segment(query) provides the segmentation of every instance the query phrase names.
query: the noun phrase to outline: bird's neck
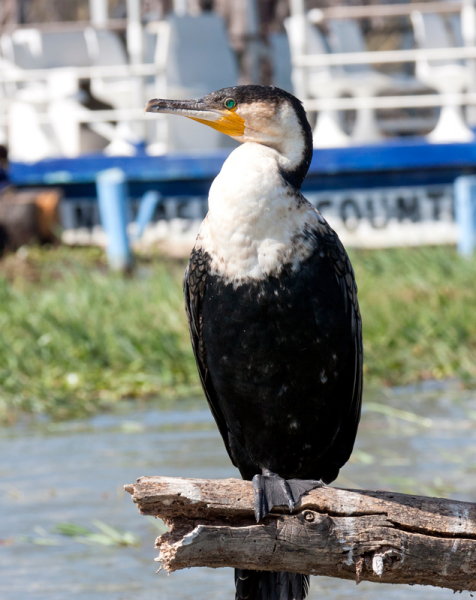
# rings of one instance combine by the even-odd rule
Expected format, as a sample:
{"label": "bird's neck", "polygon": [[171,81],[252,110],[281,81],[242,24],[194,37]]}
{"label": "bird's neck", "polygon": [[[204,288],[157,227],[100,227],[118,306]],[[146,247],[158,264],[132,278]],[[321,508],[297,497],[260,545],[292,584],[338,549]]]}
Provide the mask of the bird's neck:
{"label": "bird's neck", "polygon": [[281,174],[281,167],[287,163],[278,151],[270,147],[255,143],[244,143],[232,152],[224,164],[219,174],[212,184],[209,195],[209,218],[214,225],[232,223],[241,227],[256,229],[263,220],[267,221],[271,216],[270,211],[279,210],[279,206],[283,203],[290,207],[294,202],[294,195],[288,187]]}
{"label": "bird's neck", "polygon": [[[312,133],[307,121],[301,122],[296,114],[292,112],[289,118],[283,120],[279,136],[269,142],[268,146],[276,150],[277,154],[276,159],[281,175],[287,184],[299,190],[310,166],[313,152],[312,139]],[[305,114],[302,118],[306,119]]]}
{"label": "bird's neck", "polygon": [[262,278],[279,270],[285,262],[293,261],[294,252],[293,241],[298,233],[307,225],[312,225],[317,219],[315,209],[304,200],[299,192],[285,181],[282,172],[290,160],[275,149],[257,143],[245,143],[231,153],[211,187],[209,197],[209,212],[202,226],[197,243],[213,258],[215,269],[233,281]]}
{"label": "bird's neck", "polygon": [[245,142],[243,152],[251,155],[249,142],[255,142],[255,145],[261,146],[263,155],[269,156],[265,148],[276,151],[273,156],[283,180],[289,185],[299,190],[310,166],[313,152],[312,139],[312,132],[305,113],[298,101],[297,107],[285,102],[279,109],[275,120],[270,122],[265,125],[261,122],[259,131],[255,131],[252,126],[246,125],[244,134],[239,140]]}

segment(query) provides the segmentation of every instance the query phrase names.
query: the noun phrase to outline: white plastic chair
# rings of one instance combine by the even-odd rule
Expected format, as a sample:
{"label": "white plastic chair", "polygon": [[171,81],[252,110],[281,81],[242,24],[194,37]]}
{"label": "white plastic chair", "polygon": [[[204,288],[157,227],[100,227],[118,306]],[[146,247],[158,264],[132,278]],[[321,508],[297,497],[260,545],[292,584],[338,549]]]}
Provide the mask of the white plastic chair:
{"label": "white plastic chair", "polygon": [[[88,110],[80,102],[80,95],[75,67],[83,67],[92,65],[88,53],[84,31],[64,32],[41,32],[35,29],[21,29],[2,37],[0,41],[3,53],[14,67],[27,70],[44,69],[51,69],[50,75],[43,81],[6,85],[9,98],[9,143],[11,156],[19,160],[39,160],[43,158],[62,155],[72,157],[76,156],[83,151],[90,151],[97,148],[98,140],[93,138],[94,134],[81,126],[80,121],[81,114]],[[45,124],[39,115],[48,115],[49,122]]]}
{"label": "white plastic chair", "polygon": [[[80,103],[79,81],[75,73],[74,68],[91,66],[84,30],[79,31],[59,32],[41,32],[42,60],[42,69],[53,69],[48,81],[48,94],[47,111],[54,134],[62,156],[75,157],[85,150],[82,144],[81,127],[78,117],[83,112],[87,110]],[[55,69],[63,69],[56,72]]]}
{"label": "white plastic chair", "polygon": [[[120,38],[115,32],[107,30],[97,30],[93,28],[87,28],[84,33],[85,40],[89,59],[92,66],[119,66],[128,64],[127,54]],[[132,108],[134,97],[133,92],[134,92],[130,77],[91,77],[91,93],[98,99],[110,104],[116,108]]]}
{"label": "white plastic chair", "polygon": [[[471,77],[470,70],[458,60],[431,60],[422,59],[416,62],[416,75],[418,79],[428,86],[436,89],[442,96],[442,106],[439,119],[435,129],[426,137],[433,142],[467,142],[474,140],[474,135],[464,122],[461,107],[454,102],[454,95],[462,92],[470,85]],[[449,34],[444,21],[440,15],[422,13],[418,11],[412,11],[411,18],[416,41],[419,47],[424,49],[441,48],[449,48],[455,45]]]}
{"label": "white plastic chair", "polygon": [[[307,69],[308,90],[311,96],[320,99],[332,99],[348,94],[360,97],[371,97],[389,85],[389,78],[364,65],[351,65],[347,66],[327,66],[311,67]],[[306,17],[294,16],[284,22],[289,37],[291,50],[298,54],[304,26],[300,20],[304,18],[306,54],[327,54],[332,51],[341,53],[363,51],[365,50],[363,38],[357,25],[353,21],[341,20],[329,21],[329,44],[324,36]],[[382,138],[376,122],[374,109],[363,106],[356,110],[356,120],[351,136],[347,135],[341,128],[337,111],[333,110],[320,111],[314,132],[314,147],[346,146],[352,143],[372,143]]]}
{"label": "white plastic chair", "polygon": [[41,35],[43,68],[78,67],[83,67],[90,66],[91,62],[89,56],[84,31],[79,31],[57,32],[42,32]]}
{"label": "white plastic chair", "polygon": [[[348,78],[342,76],[342,69],[328,66],[314,66],[306,69],[306,76],[307,90],[301,90],[301,83],[299,70],[293,70],[292,76],[295,93],[299,96],[308,94],[312,97],[322,99],[330,99],[337,98],[349,88]],[[306,17],[301,15],[296,15],[288,18],[284,22],[290,45],[291,55],[298,56],[301,51],[304,33],[304,52],[309,55],[329,53],[324,37],[318,29],[312,25]],[[350,145],[350,138],[341,128],[337,111],[329,109],[319,111],[315,128],[313,133],[314,147],[333,147]]]}
{"label": "white plastic chair", "polygon": [[288,37],[287,37],[286,33],[271,33],[269,38],[271,49],[271,55],[273,66],[273,85],[274,85],[291,93],[293,92],[292,77],[292,70],[291,55]]}
{"label": "white plastic chair", "polygon": [[[237,85],[239,75],[235,57],[230,47],[223,19],[217,15],[204,13],[198,16],[182,16],[172,15],[167,18],[168,32],[164,45],[159,32],[155,59],[159,72],[164,64],[164,55],[167,57],[162,77],[158,76],[158,90],[163,97],[180,99],[199,98],[220,88]],[[211,128],[206,128],[188,119],[179,119],[172,115],[165,115],[166,133],[165,147],[167,151],[206,150],[223,147],[229,144],[228,138]],[[157,148],[164,148],[164,138],[157,137],[155,145],[151,144],[149,152],[158,154]]]}
{"label": "white plastic chair", "polygon": [[[15,67],[26,70],[65,68],[86,66],[90,64],[86,51],[84,36],[82,32],[60,33],[43,33],[35,29],[20,29],[15,31],[11,35],[5,34],[0,39],[0,44],[4,57]],[[53,98],[63,98],[75,96],[78,92],[77,78],[70,72],[63,71],[60,75],[54,71],[48,81],[28,81],[17,84],[7,84],[7,92],[16,100],[29,102],[37,104],[48,102]]]}
{"label": "white plastic chair", "polygon": [[[10,62],[3,59],[0,54],[0,115],[6,115],[8,111],[9,100],[5,84],[3,82],[2,72],[4,69],[8,69],[12,66]],[[0,124],[0,144],[5,145],[7,144],[7,134],[6,127]]]}
{"label": "white plastic chair", "polygon": [[[91,92],[94,97],[110,105],[116,109],[129,109],[138,108],[144,101],[143,95],[141,91],[142,79],[125,76],[112,77],[94,76],[91,80]],[[128,57],[123,43],[119,36],[113,31],[87,28],[84,33],[90,59],[92,66],[104,67],[111,66],[124,66],[128,64]],[[90,128],[110,141],[104,152],[109,155],[124,155],[131,156],[136,154],[136,144],[143,140],[143,130],[142,123],[127,121],[121,121],[115,126],[105,123],[90,124]]]}
{"label": "white plastic chair", "polygon": [[[342,69],[345,74],[351,77],[351,88],[349,92],[358,97],[374,97],[384,90],[390,88],[407,90],[412,81],[407,77],[391,77],[378,72],[368,64],[343,65]],[[327,23],[329,31],[328,39],[331,52],[336,53],[345,53],[366,52],[365,40],[358,22],[350,19],[330,19]],[[357,112],[355,125],[351,136],[353,141],[364,142],[375,141],[383,137],[378,127],[374,108],[362,107]]]}
{"label": "white plastic chair", "polygon": [[57,141],[52,127],[40,122],[37,107],[31,103],[19,101],[12,101],[9,107],[8,118],[8,139],[9,155],[10,159],[15,160],[29,162],[34,162],[46,158],[56,156],[60,156],[62,152]]}
{"label": "white plastic chair", "polygon": [[[330,99],[349,94],[358,98],[373,97],[385,89],[396,89],[406,91],[418,88],[414,78],[389,76],[380,73],[368,65],[362,65],[353,65],[313,67],[307,69],[309,92],[312,97]],[[305,19],[304,27],[306,43],[305,54],[342,53],[366,52],[364,37],[357,22],[344,19],[327,21],[329,32],[327,40],[323,35],[306,17],[294,16],[287,20],[285,24],[290,42],[291,51],[298,53],[302,43],[303,25],[298,19]],[[378,127],[374,109],[363,105],[356,110],[356,121],[350,137],[342,131],[336,110],[328,110],[319,112],[316,128],[314,132],[315,147],[340,146],[355,143],[368,143],[377,141],[383,137]]]}
{"label": "white plastic chair", "polygon": [[35,29],[18,29],[9,34],[3,34],[0,39],[0,44],[3,57],[20,68],[25,69],[33,69],[42,68],[43,64],[42,57],[42,44],[40,31]]}
{"label": "white plastic chair", "polygon": [[[41,34],[39,30],[33,29],[20,29],[16,30],[10,34],[3,34],[0,38],[0,47],[4,58],[8,61],[15,67],[28,70],[33,69],[40,69],[44,66]],[[22,101],[37,103],[44,102],[48,97],[47,84],[44,82],[32,81],[31,82],[11,83],[5,83],[5,90],[9,97]]]}

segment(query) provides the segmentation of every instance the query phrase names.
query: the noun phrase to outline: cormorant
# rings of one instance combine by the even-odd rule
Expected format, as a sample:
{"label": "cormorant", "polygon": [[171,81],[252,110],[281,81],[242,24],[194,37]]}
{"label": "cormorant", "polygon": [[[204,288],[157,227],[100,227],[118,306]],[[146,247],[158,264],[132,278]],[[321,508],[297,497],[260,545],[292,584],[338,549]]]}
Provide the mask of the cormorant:
{"label": "cormorant", "polygon": [[[352,452],[361,410],[363,352],[360,315],[353,269],[341,241],[322,216],[299,191],[312,159],[312,132],[300,100],[273,86],[245,85],[218,90],[198,100],[150,100],[146,111],[181,115],[210,126],[243,143],[229,155],[210,189],[208,213],[202,224],[184,278],[184,294],[192,344],[203,388],[229,455],[244,479],[254,480],[256,520],[263,519],[273,506],[284,505],[292,509],[306,491],[334,480]],[[308,591],[308,577],[297,573],[235,570],[236,600],[302,600]]]}

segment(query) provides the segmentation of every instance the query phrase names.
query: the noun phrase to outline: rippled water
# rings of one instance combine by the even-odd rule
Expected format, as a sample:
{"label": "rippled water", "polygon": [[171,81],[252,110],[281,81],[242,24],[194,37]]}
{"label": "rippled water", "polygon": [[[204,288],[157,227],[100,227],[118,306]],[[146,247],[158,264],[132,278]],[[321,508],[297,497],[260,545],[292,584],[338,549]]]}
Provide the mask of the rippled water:
{"label": "rippled water", "polygon": [[[154,542],[157,532],[157,521],[141,516],[122,487],[142,475],[159,475],[212,478],[236,476],[205,402],[186,404],[183,410],[133,412],[95,417],[87,421],[14,427],[0,431],[0,599],[5,600],[62,600],[66,598],[96,600],[169,600],[220,600],[233,598],[233,575],[231,569],[191,569],[167,575],[163,572],[156,574]],[[459,391],[456,385],[441,389],[408,389],[368,395],[354,455],[334,486],[382,489],[476,501],[476,391]],[[371,600],[454,598],[451,590],[363,583],[356,587],[354,582],[313,577],[311,587],[310,600],[352,598]],[[71,522],[93,529],[94,518],[140,537],[140,547],[108,547],[82,544],[54,533],[57,523]],[[39,545],[43,538],[53,539],[59,545]]]}

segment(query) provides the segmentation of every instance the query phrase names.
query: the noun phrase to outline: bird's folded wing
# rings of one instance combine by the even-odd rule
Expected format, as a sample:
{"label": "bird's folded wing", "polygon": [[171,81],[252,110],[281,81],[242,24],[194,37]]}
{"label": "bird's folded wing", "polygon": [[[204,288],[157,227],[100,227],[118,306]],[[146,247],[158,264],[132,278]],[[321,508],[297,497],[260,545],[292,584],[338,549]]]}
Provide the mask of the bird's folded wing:
{"label": "bird's folded wing", "polygon": [[203,389],[224,442],[228,453],[234,465],[236,466],[229,444],[229,431],[223,414],[220,408],[216,392],[213,385],[206,361],[206,353],[203,341],[202,308],[203,300],[205,294],[209,269],[207,257],[201,251],[194,248],[184,276],[183,287],[184,291],[185,307],[188,319],[192,347]]}
{"label": "bird's folded wing", "polygon": [[317,232],[320,244],[325,246],[332,261],[337,281],[344,297],[346,311],[350,319],[353,344],[353,363],[350,368],[350,378],[349,385],[351,396],[351,400],[348,406],[348,410],[344,415],[339,432],[334,444],[339,450],[338,461],[341,467],[349,458],[353,448],[361,413],[363,378],[363,361],[362,324],[359,306],[357,298],[357,286],[352,265],[341,241],[322,216]]}

